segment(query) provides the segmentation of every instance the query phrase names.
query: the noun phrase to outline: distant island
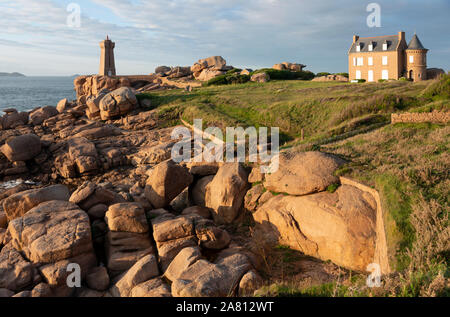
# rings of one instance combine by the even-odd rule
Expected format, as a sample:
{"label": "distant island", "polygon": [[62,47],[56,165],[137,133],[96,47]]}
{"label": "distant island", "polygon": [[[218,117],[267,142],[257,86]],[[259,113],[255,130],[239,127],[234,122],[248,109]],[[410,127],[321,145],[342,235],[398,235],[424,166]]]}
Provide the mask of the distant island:
{"label": "distant island", "polygon": [[25,75],[17,72],[10,73],[0,72],[0,77],[26,77]]}

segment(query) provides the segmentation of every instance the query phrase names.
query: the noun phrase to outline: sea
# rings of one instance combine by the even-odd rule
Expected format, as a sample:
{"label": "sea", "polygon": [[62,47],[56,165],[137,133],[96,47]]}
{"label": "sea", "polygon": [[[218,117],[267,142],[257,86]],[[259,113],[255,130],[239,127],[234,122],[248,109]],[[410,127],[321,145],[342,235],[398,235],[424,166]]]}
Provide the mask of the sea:
{"label": "sea", "polygon": [[[61,99],[75,100],[76,96],[73,84],[75,77],[71,76],[72,77],[0,77],[0,111],[8,108],[14,108],[20,111],[28,111],[38,107],[50,105],[55,107]],[[1,116],[4,112],[0,112]]]}

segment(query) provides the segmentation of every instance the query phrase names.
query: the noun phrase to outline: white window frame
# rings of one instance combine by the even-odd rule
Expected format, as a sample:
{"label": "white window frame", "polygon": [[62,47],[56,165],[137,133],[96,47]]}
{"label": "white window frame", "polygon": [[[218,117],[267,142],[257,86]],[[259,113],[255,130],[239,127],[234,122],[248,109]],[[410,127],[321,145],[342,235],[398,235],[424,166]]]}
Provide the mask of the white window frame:
{"label": "white window frame", "polygon": [[383,51],[387,51],[388,45],[387,43],[383,43]]}
{"label": "white window frame", "polygon": [[355,78],[356,80],[361,79],[362,75],[360,70],[356,70],[356,74]]}
{"label": "white window frame", "polygon": [[387,70],[382,70],[382,79],[384,80],[388,80],[389,78],[389,71]]}
{"label": "white window frame", "polygon": [[356,47],[356,51],[359,52],[361,51],[361,47],[359,43]]}
{"label": "white window frame", "polygon": [[373,44],[369,44],[368,49],[368,51],[373,51]]}
{"label": "white window frame", "polygon": [[410,64],[414,63],[414,57],[415,56],[411,55],[409,57],[409,62]]}
{"label": "white window frame", "polygon": [[357,61],[356,57],[353,57],[353,66],[357,66]]}
{"label": "white window frame", "polygon": [[373,82],[374,80],[374,74],[373,70],[369,70],[368,73],[368,82]]}
{"label": "white window frame", "polygon": [[373,57],[368,57],[368,66],[373,66]]}
{"label": "white window frame", "polygon": [[382,65],[388,65],[388,56],[382,56]]}
{"label": "white window frame", "polygon": [[364,64],[364,58],[362,57],[358,57],[357,60],[357,66],[363,66]]}

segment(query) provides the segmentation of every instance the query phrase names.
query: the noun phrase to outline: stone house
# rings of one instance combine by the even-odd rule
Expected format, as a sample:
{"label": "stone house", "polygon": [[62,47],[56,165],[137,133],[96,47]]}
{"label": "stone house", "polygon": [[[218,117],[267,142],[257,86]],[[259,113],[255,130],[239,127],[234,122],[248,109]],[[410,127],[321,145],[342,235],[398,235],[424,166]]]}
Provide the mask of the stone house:
{"label": "stone house", "polygon": [[373,82],[382,79],[386,80],[393,79],[397,80],[402,77],[418,81],[427,80],[427,51],[424,47],[415,33],[409,44],[406,43],[405,36],[405,32],[400,31],[397,35],[392,35],[360,38],[357,34],[353,36],[353,42],[348,52],[349,70],[349,80],[365,79],[368,82]]}

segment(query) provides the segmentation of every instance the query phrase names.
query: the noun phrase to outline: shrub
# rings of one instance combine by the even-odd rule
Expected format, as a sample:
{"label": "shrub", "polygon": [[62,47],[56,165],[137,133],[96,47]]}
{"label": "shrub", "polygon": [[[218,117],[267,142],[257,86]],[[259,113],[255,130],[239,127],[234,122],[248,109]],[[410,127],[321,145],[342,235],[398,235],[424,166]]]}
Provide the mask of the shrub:
{"label": "shrub", "polygon": [[345,72],[341,72],[343,73],[335,73],[335,75],[339,75],[343,76],[347,78],[349,78],[349,74]]}
{"label": "shrub", "polygon": [[445,74],[447,75],[443,75],[441,79],[427,87],[422,94],[425,97],[431,99],[449,99],[450,97],[450,74]]}
{"label": "shrub", "polygon": [[222,85],[235,84],[239,84],[248,82],[250,80],[250,76],[248,75],[241,75],[237,74],[237,70],[236,72],[228,74],[221,75],[211,79],[203,84],[203,86]]}
{"label": "shrub", "polygon": [[226,74],[230,74],[239,73],[243,70],[238,68],[234,68],[226,72]]}
{"label": "shrub", "polygon": [[387,82],[389,80],[383,79],[379,79],[378,82],[381,83]]}
{"label": "shrub", "polygon": [[331,73],[325,72],[320,72],[318,73],[314,76],[319,77],[331,75]]}
{"label": "shrub", "polygon": [[364,79],[358,79],[357,82],[360,83],[364,83],[367,81]]}
{"label": "shrub", "polygon": [[296,72],[284,70],[278,70],[266,68],[264,69],[260,69],[255,71],[250,74],[250,76],[254,74],[265,72],[269,75],[271,80],[294,80],[298,79],[303,80],[310,80],[314,78],[315,77],[314,73],[313,73],[309,71],[304,71]]}

